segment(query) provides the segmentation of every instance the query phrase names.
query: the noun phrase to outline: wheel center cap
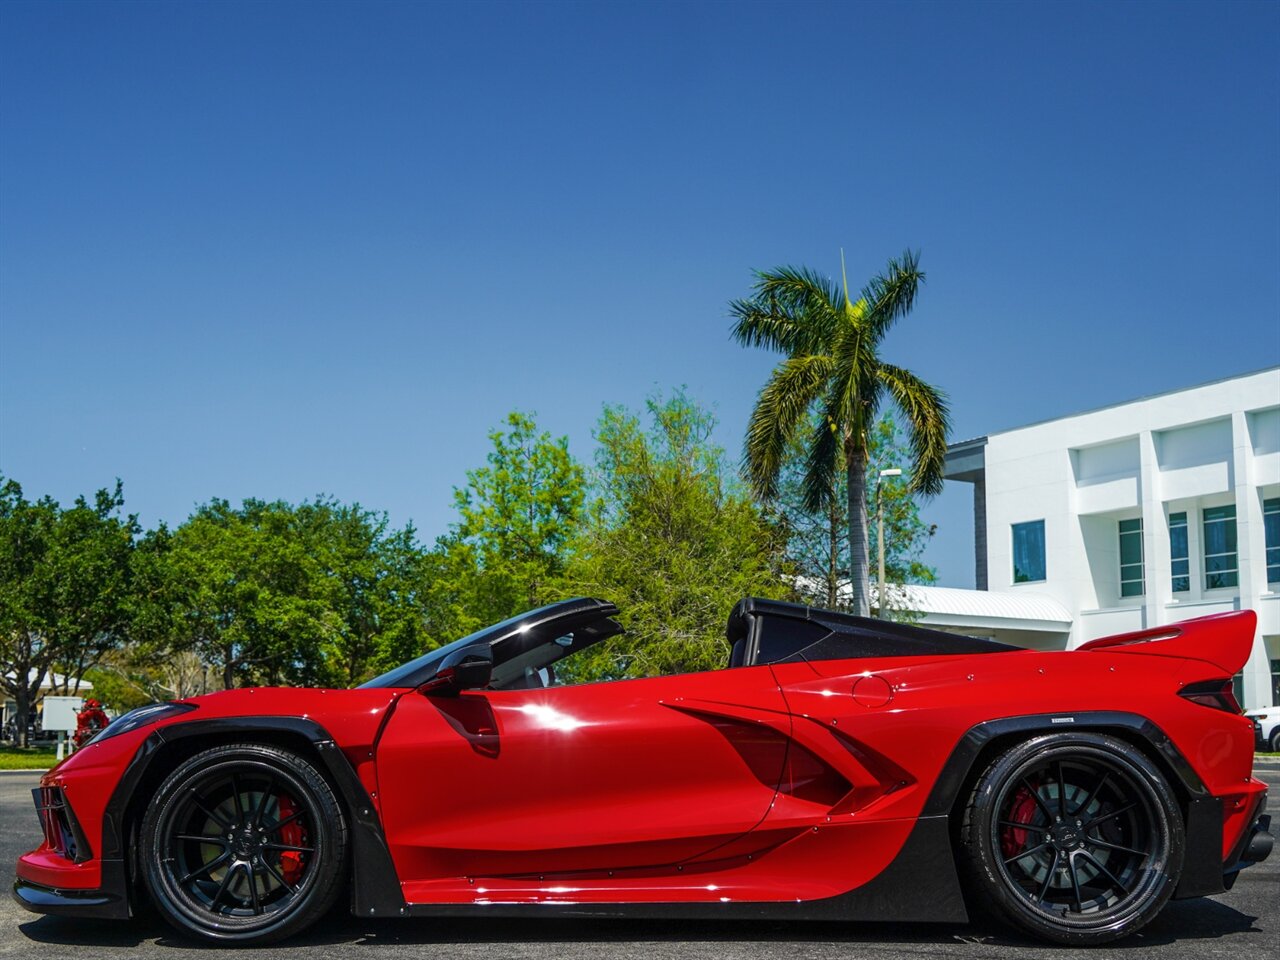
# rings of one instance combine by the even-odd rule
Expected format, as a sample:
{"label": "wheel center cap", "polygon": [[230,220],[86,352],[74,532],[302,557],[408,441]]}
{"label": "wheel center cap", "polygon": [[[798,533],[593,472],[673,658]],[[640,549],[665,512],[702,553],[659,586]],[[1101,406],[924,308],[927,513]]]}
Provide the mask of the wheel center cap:
{"label": "wheel center cap", "polygon": [[245,826],[240,831],[234,842],[234,851],[238,858],[247,858],[257,853],[259,845],[257,837],[251,827]]}
{"label": "wheel center cap", "polygon": [[1063,822],[1053,827],[1051,837],[1053,844],[1061,850],[1073,850],[1083,846],[1084,838],[1084,832],[1082,826],[1073,822]]}

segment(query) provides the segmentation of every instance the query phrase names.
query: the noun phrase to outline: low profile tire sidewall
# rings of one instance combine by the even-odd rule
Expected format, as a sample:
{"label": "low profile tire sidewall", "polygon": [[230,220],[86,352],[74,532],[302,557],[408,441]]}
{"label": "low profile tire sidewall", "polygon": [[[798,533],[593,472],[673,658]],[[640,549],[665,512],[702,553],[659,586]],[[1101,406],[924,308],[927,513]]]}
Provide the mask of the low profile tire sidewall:
{"label": "low profile tire sidewall", "polygon": [[[310,924],[333,903],[334,876],[344,868],[346,838],[340,810],[328,784],[306,760],[275,748],[246,745],[208,750],[189,759],[171,774],[153,797],[140,831],[143,876],[153,904],[166,921],[184,934],[231,945],[262,943],[284,938]],[[176,888],[176,881],[162,865],[173,818],[179,813],[181,797],[191,783],[233,769],[241,773],[267,772],[315,810],[314,823],[309,825],[314,850],[302,894],[288,908],[265,919],[245,919],[220,916],[191,907]]]}
{"label": "low profile tire sidewall", "polygon": [[[1184,828],[1177,798],[1166,779],[1148,758],[1127,742],[1101,735],[1063,734],[1046,736],[1020,744],[998,759],[979,780],[974,808],[975,833],[971,838],[970,860],[981,870],[979,880],[989,885],[988,895],[1006,919],[1031,934],[1062,943],[1084,945],[1111,941],[1136,931],[1157,915],[1170,898],[1181,873],[1185,845]],[[998,822],[1004,795],[1019,778],[1042,764],[1058,759],[1103,761],[1117,768],[1146,795],[1142,798],[1152,815],[1151,829],[1159,835],[1162,862],[1158,864],[1159,878],[1152,878],[1143,896],[1122,912],[1092,925],[1086,918],[1066,921],[1035,907],[1013,890],[1004,875]]]}

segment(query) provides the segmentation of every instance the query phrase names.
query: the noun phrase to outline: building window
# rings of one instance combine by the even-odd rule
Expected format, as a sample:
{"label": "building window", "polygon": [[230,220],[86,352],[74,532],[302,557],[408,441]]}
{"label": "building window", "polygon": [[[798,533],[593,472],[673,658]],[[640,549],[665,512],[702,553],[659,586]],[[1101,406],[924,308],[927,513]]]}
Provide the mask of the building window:
{"label": "building window", "polygon": [[1120,596],[1125,597],[1143,596],[1144,592],[1143,548],[1142,539],[1142,522],[1140,518],[1119,521],[1120,573]]}
{"label": "building window", "polygon": [[1229,588],[1238,586],[1236,510],[1234,505],[1205,508],[1203,513],[1205,580],[1205,589]]}
{"label": "building window", "polygon": [[1264,521],[1265,553],[1268,585],[1280,583],[1280,498],[1264,499],[1263,509]]}
{"label": "building window", "polygon": [[1172,589],[1173,593],[1190,591],[1188,521],[1186,511],[1169,514],[1170,549],[1171,559]]}
{"label": "building window", "polygon": [[1044,521],[1038,520],[1025,523],[1014,524],[1012,528],[1013,544],[1013,559],[1014,583],[1042,581],[1046,579],[1045,542]]}

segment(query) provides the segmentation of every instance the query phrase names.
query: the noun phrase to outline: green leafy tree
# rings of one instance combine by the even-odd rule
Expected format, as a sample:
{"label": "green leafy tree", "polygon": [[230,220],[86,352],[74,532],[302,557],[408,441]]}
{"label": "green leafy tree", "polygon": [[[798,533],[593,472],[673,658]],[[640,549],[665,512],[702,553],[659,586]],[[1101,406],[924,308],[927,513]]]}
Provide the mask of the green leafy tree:
{"label": "green leafy tree", "polygon": [[313,553],[296,511],[285,503],[247,500],[237,509],[224,500],[215,500],[203,506],[171,534],[165,530],[145,539],[138,567],[141,589],[151,601],[134,619],[139,633],[161,654],[189,650],[218,672],[222,685],[228,688],[244,683],[320,683],[329,678],[321,650],[340,630],[338,613],[330,606],[323,557]]}
{"label": "green leafy tree", "polygon": [[[850,598],[847,527],[847,475],[842,466],[832,476],[834,488],[824,509],[816,512],[807,509],[804,486],[806,466],[802,439],[798,436],[792,439],[787,460],[779,474],[777,494],[768,507],[786,531],[787,555],[796,572],[797,595],[805,602],[830,609],[848,609]],[[886,614],[898,619],[913,619],[908,593],[899,587],[903,584],[927,584],[936,581],[936,572],[922,561],[923,553],[936,528],[920,518],[919,506],[908,479],[885,478],[879,489],[884,512],[886,555]],[[886,413],[876,422],[869,436],[866,490],[870,555],[877,555],[879,531],[876,521],[876,482],[881,470],[899,468],[910,461],[910,454],[892,417]]]}
{"label": "green leafy tree", "polygon": [[767,522],[711,438],[715,419],[681,392],[668,399],[654,397],[647,402],[648,430],[636,415],[622,407],[606,407],[595,434],[598,442],[588,518],[569,565],[563,592],[605,598],[619,605],[629,635],[619,641],[607,641],[581,661],[565,665],[576,680],[644,676],[722,668],[729,655],[724,629],[728,612],[737,601],[749,595],[777,597],[785,594],[780,531]]}
{"label": "green leafy tree", "polygon": [[16,704],[19,743],[27,744],[27,719],[44,683],[56,669],[67,677],[67,692],[75,692],[84,673],[123,641],[128,625],[127,600],[130,588],[130,557],[137,528],[135,517],[122,515],[123,497],[119,481],[113,490],[99,490],[92,501],[81,496],[66,510],[50,497],[29,502],[17,481],[0,479],[0,684]]}
{"label": "green leafy tree", "polygon": [[301,535],[311,556],[320,562],[318,591],[332,614],[322,651],[331,682],[349,686],[368,678],[380,664],[407,651],[417,651],[426,644],[426,619],[422,601],[421,554],[412,525],[392,531],[386,514],[367,510],[357,504],[345,505],[331,499],[322,498],[295,508]]}
{"label": "green leafy tree", "polygon": [[[392,530],[386,515],[324,497],[298,505],[248,500],[238,509],[219,499],[208,503],[172,532],[162,527],[144,537],[135,556],[134,634],[144,643],[154,671],[185,653],[216,672],[212,682],[201,671],[200,690],[250,683],[353,684],[430,646],[429,581],[425,556],[412,527]],[[193,688],[192,670],[160,670],[170,687]]]}
{"label": "green leafy tree", "polygon": [[[851,299],[846,278],[841,289],[808,269],[786,267],[758,274],[751,298],[732,301],[733,335],[742,345],[763,347],[785,354],[759,395],[749,423],[744,462],[753,488],[761,500],[773,501],[791,440],[802,431],[805,435],[805,507],[815,513],[828,508],[837,488],[833,478],[842,468],[845,473],[852,612],[869,615],[869,594],[866,483],[870,431],[886,398],[900,409],[913,459],[909,483],[913,492],[933,495],[941,490],[949,417],[944,394],[909,371],[881,359],[879,349],[891,326],[910,312],[923,277],[916,254],[908,251],[867,284],[856,301]],[[815,425],[808,416],[815,408],[820,415]]]}
{"label": "green leafy tree", "polygon": [[144,662],[138,661],[127,646],[112,651],[102,658],[98,665],[86,671],[84,679],[93,684],[91,696],[116,715],[139,706],[176,696],[185,696],[191,692],[176,694],[158,682],[158,677]]}
{"label": "green leafy tree", "polygon": [[[443,571],[453,579],[451,604],[459,630],[473,629],[557,599],[557,586],[564,572],[566,551],[581,518],[585,484],[583,467],[570,456],[567,439],[539,431],[533,417],[515,411],[507,416],[504,427],[488,434],[493,446],[484,467],[468,472],[466,487],[455,490],[455,503],[461,519],[440,544]],[[436,590],[438,602],[450,590]]]}

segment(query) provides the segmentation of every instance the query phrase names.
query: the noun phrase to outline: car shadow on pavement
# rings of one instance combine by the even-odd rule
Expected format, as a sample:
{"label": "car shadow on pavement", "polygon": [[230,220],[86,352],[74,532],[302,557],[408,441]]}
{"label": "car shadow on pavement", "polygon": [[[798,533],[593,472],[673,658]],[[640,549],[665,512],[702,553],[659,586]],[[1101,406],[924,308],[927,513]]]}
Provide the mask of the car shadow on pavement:
{"label": "car shadow on pavement", "polygon": [[[1050,952],[1060,948],[1019,937],[985,920],[966,925],[781,921],[600,920],[590,919],[457,919],[371,920],[335,915],[280,945],[283,949],[341,945],[416,945],[550,943],[662,943],[775,942],[874,944],[910,943],[914,944],[971,943]],[[20,931],[34,943],[70,946],[137,947],[152,941],[161,947],[190,948],[196,944],[173,933],[164,923],[151,917],[111,924],[48,916],[19,924]],[[1174,903],[1141,932],[1107,947],[1111,950],[1156,947],[1177,942],[1259,931],[1255,918],[1209,898]]]}

